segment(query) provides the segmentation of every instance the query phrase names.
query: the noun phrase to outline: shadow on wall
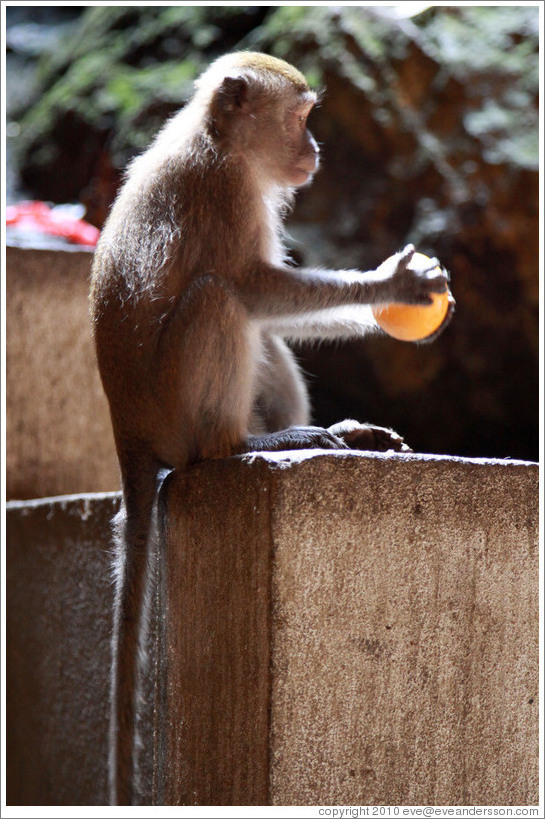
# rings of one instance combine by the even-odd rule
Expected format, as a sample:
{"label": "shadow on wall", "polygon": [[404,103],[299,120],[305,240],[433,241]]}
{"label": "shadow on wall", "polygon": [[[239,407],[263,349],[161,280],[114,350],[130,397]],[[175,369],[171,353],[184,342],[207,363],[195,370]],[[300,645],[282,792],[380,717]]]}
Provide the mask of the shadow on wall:
{"label": "shadow on wall", "polygon": [[6,490],[7,498],[30,498],[83,492],[115,490],[119,488],[119,475],[107,403],[99,377],[91,338],[87,304],[91,253],[79,251],[32,250],[9,247],[7,251],[7,334],[6,403],[7,417]]}

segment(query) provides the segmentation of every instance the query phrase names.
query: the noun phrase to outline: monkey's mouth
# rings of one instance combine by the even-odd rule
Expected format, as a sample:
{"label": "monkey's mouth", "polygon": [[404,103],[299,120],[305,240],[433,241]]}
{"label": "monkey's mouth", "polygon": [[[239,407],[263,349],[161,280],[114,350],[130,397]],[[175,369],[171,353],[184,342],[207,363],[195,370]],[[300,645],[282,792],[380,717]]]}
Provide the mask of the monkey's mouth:
{"label": "monkey's mouth", "polygon": [[295,170],[296,175],[301,178],[301,182],[296,183],[300,185],[312,181],[314,175],[318,169],[319,165],[316,161],[316,163],[312,163],[302,164],[296,167]]}
{"label": "monkey's mouth", "polygon": [[292,175],[291,179],[289,183],[293,187],[298,188],[309,185],[313,179],[313,173],[302,169],[297,169]]}
{"label": "monkey's mouth", "polygon": [[319,159],[316,155],[316,157],[309,158],[303,161],[297,166],[297,170],[309,174],[314,174],[318,170],[319,166]]}

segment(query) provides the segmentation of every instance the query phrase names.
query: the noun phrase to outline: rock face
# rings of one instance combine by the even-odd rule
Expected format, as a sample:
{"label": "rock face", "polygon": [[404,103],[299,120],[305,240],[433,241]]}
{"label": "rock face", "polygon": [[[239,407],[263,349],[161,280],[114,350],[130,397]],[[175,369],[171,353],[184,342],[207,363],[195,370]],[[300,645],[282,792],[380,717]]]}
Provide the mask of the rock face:
{"label": "rock face", "polygon": [[88,218],[100,227],[117,185],[121,168],[128,157],[145,146],[163,119],[187,99],[193,78],[215,55],[234,48],[260,48],[297,63],[314,84],[327,88],[322,105],[313,115],[312,129],[323,146],[323,166],[312,187],[301,192],[289,225],[294,259],[305,264],[372,267],[410,240],[449,268],[458,311],[444,335],[431,345],[413,345],[378,336],[362,342],[301,351],[302,366],[311,374],[316,421],[327,424],[347,415],[395,427],[417,451],[536,459],[538,454],[538,173],[537,169],[538,9],[533,7],[434,7],[411,19],[398,19],[382,8],[254,7],[91,8],[81,17],[79,33],[42,66],[42,86],[21,122],[22,175],[26,185],[41,197],[56,200],[82,198],[88,205]]}

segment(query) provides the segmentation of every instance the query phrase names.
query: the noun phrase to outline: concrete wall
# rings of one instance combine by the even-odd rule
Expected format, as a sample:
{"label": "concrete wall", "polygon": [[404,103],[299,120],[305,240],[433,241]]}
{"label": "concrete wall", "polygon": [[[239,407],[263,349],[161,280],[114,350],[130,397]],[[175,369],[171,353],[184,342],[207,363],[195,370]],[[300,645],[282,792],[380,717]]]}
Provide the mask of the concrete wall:
{"label": "concrete wall", "polygon": [[[146,801],[168,804],[237,805],[427,804],[432,805],[533,805],[538,801],[538,507],[536,465],[429,457],[306,452],[244,456],[200,465],[171,478],[166,487],[167,523],[163,573],[167,594],[163,633],[153,632],[166,668],[166,688],[144,719],[160,726],[162,754]],[[113,497],[12,505],[8,509],[8,717],[9,804],[100,804],[105,798],[107,662],[111,594],[104,550]]]}
{"label": "concrete wall", "polygon": [[6,677],[7,805],[105,805],[107,798],[106,758],[111,614],[113,595],[109,566],[109,522],[118,503],[116,495],[94,495],[11,503],[7,505],[6,604]]}
{"label": "concrete wall", "polygon": [[119,486],[119,477],[106,399],[103,393],[94,356],[88,314],[89,271],[92,257],[90,252],[31,249],[8,247],[6,282],[7,365],[6,378],[7,440],[7,498],[30,498],[80,492],[116,490]]}

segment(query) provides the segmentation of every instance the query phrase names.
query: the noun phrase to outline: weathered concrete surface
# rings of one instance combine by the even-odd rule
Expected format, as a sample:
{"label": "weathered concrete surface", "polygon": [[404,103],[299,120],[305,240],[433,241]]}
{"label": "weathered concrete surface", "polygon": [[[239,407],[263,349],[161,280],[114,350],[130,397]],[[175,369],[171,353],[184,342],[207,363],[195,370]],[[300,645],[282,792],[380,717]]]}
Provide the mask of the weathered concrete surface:
{"label": "weathered concrete surface", "polygon": [[[244,469],[236,459],[203,465],[173,479],[169,496],[170,607],[169,705],[171,781],[167,790],[170,803],[314,805],[335,804],[521,805],[538,803],[538,685],[537,466],[491,461],[308,453],[248,456]],[[268,656],[259,643],[269,633]]]}
{"label": "weathered concrete surface", "polygon": [[91,253],[83,251],[64,251],[7,247],[6,286],[7,363],[6,370],[7,445],[6,461],[6,497],[21,499],[81,492],[116,490],[119,486],[119,476],[107,404],[100,381],[92,344],[88,311],[88,295]]}
{"label": "weathered concrete surface", "polygon": [[118,502],[116,495],[97,495],[46,499],[21,503],[14,502],[7,505],[7,576],[6,677],[7,805],[104,805],[107,799],[107,729],[108,719],[111,610],[113,595],[109,566],[110,519]]}
{"label": "weathered concrete surface", "polygon": [[[150,630],[159,648],[166,627],[167,697],[151,696],[142,734],[162,733],[157,746],[166,749],[154,771],[145,770],[149,803],[216,805],[326,805],[330,804],[537,805],[538,751],[538,501],[536,464],[308,451],[239,457],[200,465],[170,478],[166,486],[167,518],[165,561],[168,578],[168,605]],[[108,495],[8,504],[7,603],[8,804],[96,805],[105,803],[109,649],[112,592],[108,563],[109,522],[118,496]]]}
{"label": "weathered concrete surface", "polygon": [[241,464],[237,458],[211,463],[175,477],[169,494],[167,540],[167,694],[168,726],[165,793],[167,804],[224,805],[268,805],[271,581],[271,503],[267,463],[261,459],[255,464]]}

